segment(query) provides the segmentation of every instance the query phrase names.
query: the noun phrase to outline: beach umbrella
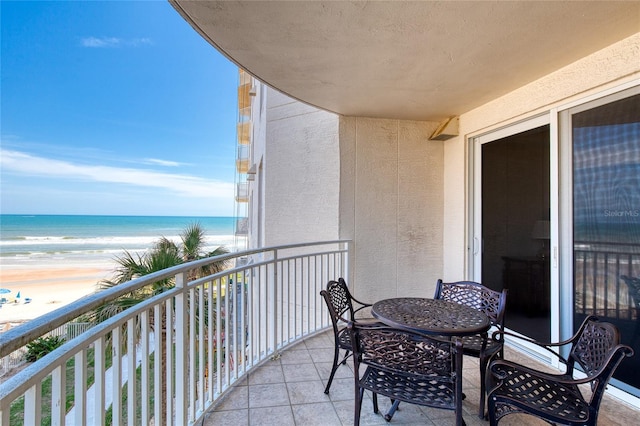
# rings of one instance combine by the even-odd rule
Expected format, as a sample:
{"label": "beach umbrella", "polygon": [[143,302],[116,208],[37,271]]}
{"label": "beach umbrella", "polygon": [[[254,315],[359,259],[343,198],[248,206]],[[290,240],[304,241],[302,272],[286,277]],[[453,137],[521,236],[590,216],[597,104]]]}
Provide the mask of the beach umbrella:
{"label": "beach umbrella", "polygon": [[0,294],[4,294],[12,292],[11,291],[10,289],[2,288],[0,288]]}

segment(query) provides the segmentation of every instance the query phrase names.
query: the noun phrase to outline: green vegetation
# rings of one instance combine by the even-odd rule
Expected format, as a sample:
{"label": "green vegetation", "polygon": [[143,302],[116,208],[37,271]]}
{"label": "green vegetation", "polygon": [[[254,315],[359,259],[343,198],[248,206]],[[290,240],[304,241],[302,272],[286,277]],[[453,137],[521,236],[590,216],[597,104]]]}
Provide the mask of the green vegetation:
{"label": "green vegetation", "polygon": [[27,362],[34,362],[43,357],[62,345],[65,341],[64,337],[58,336],[48,336],[39,338],[32,342],[27,344],[27,352],[25,357]]}
{"label": "green vegetation", "polygon": [[[107,289],[134,279],[178,265],[200,259],[227,254],[229,250],[221,246],[210,252],[204,252],[205,232],[197,222],[188,226],[180,235],[181,241],[180,246],[163,236],[156,241],[151,249],[140,255],[135,255],[127,251],[115,259],[118,265],[111,280],[104,280],[99,283],[101,289]],[[99,308],[91,319],[94,323],[101,322],[152,296],[163,292],[174,287],[175,283],[173,276],[137,290]],[[227,262],[216,262],[190,274],[190,279],[217,273],[227,268]]]}

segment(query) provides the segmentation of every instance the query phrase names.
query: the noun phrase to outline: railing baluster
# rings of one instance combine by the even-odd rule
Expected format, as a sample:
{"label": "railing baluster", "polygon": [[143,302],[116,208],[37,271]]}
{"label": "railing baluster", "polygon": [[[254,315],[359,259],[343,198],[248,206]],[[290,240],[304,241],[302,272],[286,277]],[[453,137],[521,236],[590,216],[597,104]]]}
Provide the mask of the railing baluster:
{"label": "railing baluster", "polygon": [[112,365],[111,369],[112,373],[112,422],[113,426],[119,426],[123,423],[122,418],[122,339],[121,326],[117,326],[112,331],[112,337],[111,341],[112,349]]}
{"label": "railing baluster", "polygon": [[93,420],[91,423],[100,425],[104,424],[105,416],[105,372],[106,368],[105,359],[105,342],[104,337],[100,336],[94,343],[94,382],[92,386],[94,395]]}
{"label": "railing baluster", "polygon": [[254,306],[258,306],[257,299],[255,292],[256,285],[255,268],[250,268],[245,275],[245,282],[248,286],[247,293],[246,307],[247,319],[247,324],[250,329],[248,338],[249,344],[249,354],[251,366],[256,363],[255,351],[257,346],[256,341],[257,330],[255,326],[254,311]]}
{"label": "railing baluster", "polygon": [[[289,260],[284,260],[277,263],[279,267],[279,273],[276,273],[274,281],[276,290],[274,294],[274,317],[276,325],[274,329],[274,342],[285,341],[289,337],[291,328],[290,299],[290,284],[288,279],[289,275]],[[276,342],[273,345],[274,350],[279,346]],[[279,297],[280,303],[277,302]],[[275,269],[278,270],[277,266]]]}
{"label": "railing baluster", "polygon": [[166,386],[164,387],[165,391],[165,410],[163,414],[166,421],[167,426],[171,426],[174,424],[173,420],[174,394],[173,390],[175,381],[174,370],[174,327],[175,327],[173,314],[174,310],[173,305],[174,307],[173,299],[167,299],[164,316],[165,321],[166,337],[163,353],[166,359],[163,373],[165,376]]}
{"label": "railing baluster", "polygon": [[188,332],[188,364],[191,368],[187,367],[188,377],[188,390],[190,397],[188,400],[188,419],[191,420],[195,419],[196,402],[195,394],[196,396],[196,361],[197,357],[196,324],[197,306],[195,296],[195,289],[191,288],[188,293],[188,301],[187,301],[189,321]]}
{"label": "railing baluster", "polygon": [[74,399],[75,421],[75,425],[84,425],[86,422],[86,390],[87,386],[86,379],[86,349],[82,348],[75,356],[74,363]]}
{"label": "railing baluster", "polygon": [[154,327],[153,331],[154,335],[154,362],[153,366],[154,384],[154,426],[162,426],[162,413],[161,409],[163,405],[162,390],[164,383],[163,377],[164,373],[162,369],[162,360],[164,351],[163,346],[163,331],[162,304],[156,304],[154,307]]}
{"label": "railing baluster", "polygon": [[[204,338],[206,320],[205,306],[204,283],[198,287],[198,354],[197,375],[196,379],[198,384],[198,390],[197,397],[193,399],[199,401],[198,407],[198,411],[204,412],[205,406],[205,373],[204,375],[205,367],[205,336]],[[196,370],[195,366],[192,366],[192,369]]]}
{"label": "railing baluster", "polygon": [[[293,260],[292,264],[293,273],[289,277],[289,287],[293,286],[293,303],[288,304],[293,307],[293,335],[290,335],[286,342],[294,341],[299,336],[298,332],[302,333],[302,328],[299,329],[299,321],[301,320],[302,298],[303,293],[302,289],[299,289],[297,283],[298,285],[298,260],[297,258]],[[298,310],[298,306],[300,307]]]}
{"label": "railing baluster", "polygon": [[10,411],[9,407],[0,410],[0,426],[9,425],[10,425]]}
{"label": "railing baluster", "polygon": [[230,370],[233,363],[233,355],[230,349],[230,343],[231,339],[230,334],[230,326],[229,314],[230,310],[229,305],[229,285],[228,280],[225,286],[225,290],[223,299],[224,307],[223,313],[224,315],[224,338],[222,343],[224,350],[224,386],[228,387],[230,380]]}
{"label": "railing baluster", "polygon": [[40,408],[42,404],[41,398],[42,384],[39,380],[28,389],[24,396],[24,425],[37,425],[41,424],[41,412]]}
{"label": "railing baluster", "polygon": [[270,300],[269,304],[270,308],[270,312],[269,319],[271,323],[271,339],[269,347],[269,353],[276,354],[278,349],[278,342],[276,330],[277,330],[276,326],[279,312],[283,313],[282,308],[278,309],[278,299],[283,296],[281,295],[282,277],[276,266],[282,262],[279,258],[279,254],[276,250],[274,257],[274,262],[271,266],[271,274],[270,274],[272,282]]}
{"label": "railing baluster", "polygon": [[248,315],[247,308],[247,296],[245,275],[242,271],[243,280],[237,284],[241,298],[239,302],[240,312],[240,349],[242,356],[242,361],[241,366],[239,373],[243,375],[247,370],[247,336],[246,327],[247,323],[246,319]]}
{"label": "railing baluster", "polygon": [[150,417],[150,409],[149,405],[150,397],[149,391],[150,387],[149,372],[150,353],[149,338],[150,331],[149,324],[149,318],[148,311],[144,310],[140,315],[141,329],[140,349],[141,355],[141,379],[140,381],[141,385],[140,389],[141,401],[141,423],[144,425],[148,424]]}
{"label": "railing baluster", "polygon": [[209,281],[207,295],[208,308],[206,313],[208,321],[207,334],[207,356],[208,354],[207,366],[205,372],[205,376],[208,381],[208,403],[214,401],[216,397],[214,386],[214,373],[215,369],[214,362],[214,331],[215,319],[214,314],[213,281]]}
{"label": "railing baluster", "polygon": [[[304,279],[306,283],[306,286],[309,290],[307,294],[307,305],[309,308],[307,311],[307,321],[308,325],[307,332],[315,331],[315,327],[316,321],[315,322],[316,307],[315,302],[312,306],[317,287],[315,281],[310,280],[309,269],[309,261],[308,257],[304,257],[304,262],[306,262],[306,267],[304,267]],[[312,315],[313,317],[313,328],[312,325]]]}
{"label": "railing baluster", "polygon": [[131,425],[135,424],[136,412],[137,412],[136,383],[136,331],[137,333],[135,318],[132,318],[127,321],[127,391],[127,424]]}
{"label": "railing baluster", "polygon": [[52,371],[52,383],[51,385],[52,397],[51,426],[61,426],[65,424],[66,404],[66,362],[64,362]]}
{"label": "railing baluster", "polygon": [[[187,326],[187,293],[183,291],[176,295],[175,300],[175,369],[175,421],[177,425],[186,425],[188,421],[187,416],[187,409],[188,405],[187,396],[188,389],[187,385],[188,371],[188,355],[187,357],[188,345],[187,340],[189,336]],[[179,289],[184,288],[187,280],[186,271],[175,276],[175,287]]]}
{"label": "railing baluster", "polygon": [[222,359],[223,355],[222,338],[221,296],[222,292],[221,280],[219,277],[216,281],[216,290],[215,335],[214,346],[216,354],[216,366],[215,371],[217,386],[217,392],[218,394],[222,392]]}

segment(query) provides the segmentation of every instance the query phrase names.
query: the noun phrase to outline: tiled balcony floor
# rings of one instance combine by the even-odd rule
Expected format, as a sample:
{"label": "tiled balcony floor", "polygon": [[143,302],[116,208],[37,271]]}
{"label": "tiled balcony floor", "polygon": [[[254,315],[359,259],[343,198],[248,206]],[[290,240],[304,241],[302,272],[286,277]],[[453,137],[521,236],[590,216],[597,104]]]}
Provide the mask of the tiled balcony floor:
{"label": "tiled balcony floor", "polygon": [[[333,336],[330,331],[307,339],[282,353],[280,357],[262,365],[246,379],[241,380],[217,406],[205,416],[202,426],[275,425],[279,426],[294,425],[313,426],[352,425],[354,395],[352,365],[350,360],[338,369],[329,395],[324,395],[324,388],[331,369],[333,353]],[[374,414],[370,395],[366,392],[362,407],[361,425],[425,425],[444,426],[456,424],[453,411],[433,409],[403,403],[389,424],[382,417],[389,407],[389,399],[379,397],[380,414]],[[468,426],[484,425],[489,423],[477,417],[479,397],[479,374],[478,359],[465,356],[463,390],[467,396],[463,402],[464,420]],[[627,426],[638,423],[640,410],[606,395],[601,405],[598,426]],[[527,415],[509,415],[500,422],[500,426],[548,425],[546,423]],[[523,356],[507,348],[505,358],[523,361]],[[530,365],[535,362],[527,357],[526,362]]]}

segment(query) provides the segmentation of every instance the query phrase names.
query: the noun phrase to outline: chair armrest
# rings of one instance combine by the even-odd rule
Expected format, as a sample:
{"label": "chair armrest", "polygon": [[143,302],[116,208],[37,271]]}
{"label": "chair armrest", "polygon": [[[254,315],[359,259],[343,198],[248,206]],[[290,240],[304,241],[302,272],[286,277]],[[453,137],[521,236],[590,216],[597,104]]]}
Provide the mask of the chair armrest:
{"label": "chair armrest", "polygon": [[539,342],[532,339],[528,338],[508,332],[498,330],[493,333],[492,337],[498,333],[511,336],[523,340],[528,341],[542,347],[558,347],[566,345],[573,343],[578,336],[575,335],[568,339],[563,341],[557,342]]}
{"label": "chair armrest", "polygon": [[352,302],[354,302],[361,306],[357,309],[354,311],[357,311],[363,309],[363,308],[372,306],[373,305],[365,302],[362,302],[356,299],[352,296],[351,295]]}
{"label": "chair armrest", "polygon": [[[572,342],[571,340],[555,343],[539,342],[533,339],[527,337],[504,331],[497,330],[492,333],[492,339],[495,341],[499,341],[504,340],[504,335],[505,336],[509,336],[519,340],[527,342],[535,345],[539,347],[544,349],[551,354],[556,357],[566,365],[568,364],[568,361],[556,351],[550,348],[553,347],[557,347],[565,345]],[[503,337],[502,339],[497,338],[498,335],[502,335]]]}
{"label": "chair armrest", "polygon": [[365,304],[356,300],[352,298],[352,305],[354,301],[355,302],[361,305],[361,306],[353,310],[353,318],[355,319],[357,313],[363,310],[372,306],[371,304]]}

